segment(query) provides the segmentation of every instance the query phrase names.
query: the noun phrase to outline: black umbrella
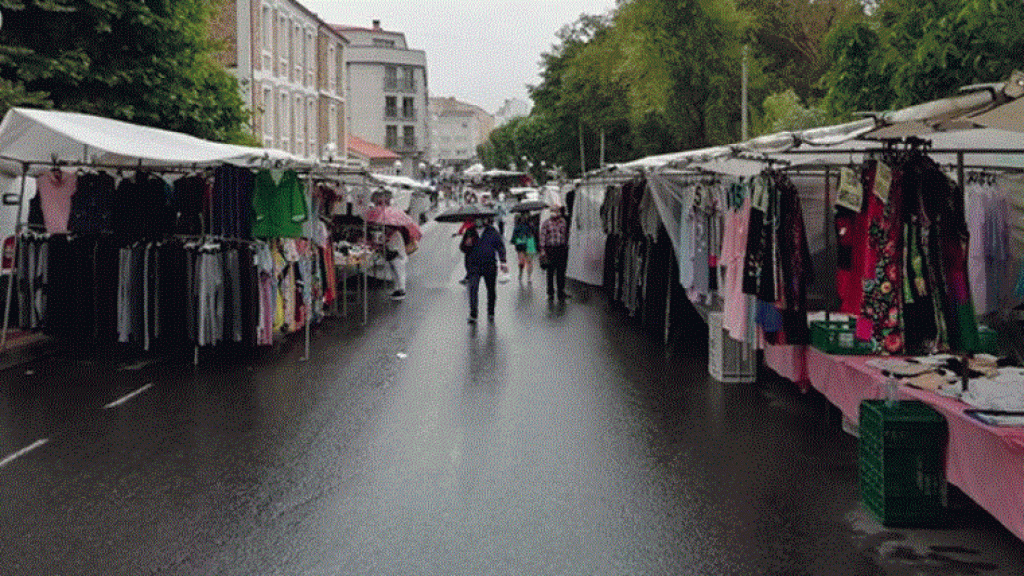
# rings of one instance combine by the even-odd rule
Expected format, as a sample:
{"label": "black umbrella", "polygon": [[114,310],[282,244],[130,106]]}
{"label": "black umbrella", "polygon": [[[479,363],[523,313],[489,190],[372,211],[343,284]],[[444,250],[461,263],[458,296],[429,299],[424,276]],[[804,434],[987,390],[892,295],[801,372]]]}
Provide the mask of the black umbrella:
{"label": "black umbrella", "polygon": [[489,207],[477,204],[465,204],[457,208],[446,210],[434,218],[437,222],[461,223],[468,219],[483,217],[492,217],[496,215],[495,210]]}
{"label": "black umbrella", "polygon": [[549,207],[547,203],[539,200],[526,200],[518,203],[509,210],[512,212],[526,212],[545,209]]}

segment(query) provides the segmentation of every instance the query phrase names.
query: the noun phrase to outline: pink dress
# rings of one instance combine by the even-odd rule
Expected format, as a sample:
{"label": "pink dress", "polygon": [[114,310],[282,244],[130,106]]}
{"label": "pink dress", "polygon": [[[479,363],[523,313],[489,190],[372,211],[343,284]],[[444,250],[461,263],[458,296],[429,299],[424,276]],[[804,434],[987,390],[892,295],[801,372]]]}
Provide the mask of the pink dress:
{"label": "pink dress", "polygon": [[75,172],[68,172],[60,170],[49,170],[37,176],[36,185],[47,233],[67,233],[72,199],[77,187],[77,176]]}
{"label": "pink dress", "polygon": [[749,194],[739,210],[726,212],[720,261],[726,267],[722,293],[724,297],[723,312],[723,326],[733,339],[742,342],[746,340],[748,312],[747,308],[747,296],[742,291],[744,262],[748,234],[751,203]]}

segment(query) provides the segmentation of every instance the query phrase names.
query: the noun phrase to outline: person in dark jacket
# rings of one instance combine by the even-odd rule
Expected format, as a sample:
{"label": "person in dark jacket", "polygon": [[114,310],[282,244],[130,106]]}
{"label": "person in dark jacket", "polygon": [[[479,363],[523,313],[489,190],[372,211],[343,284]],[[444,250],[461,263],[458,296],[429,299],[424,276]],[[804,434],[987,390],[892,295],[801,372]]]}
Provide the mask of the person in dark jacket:
{"label": "person in dark jacket", "polygon": [[565,281],[568,258],[568,243],[569,229],[565,214],[564,207],[559,205],[552,208],[550,218],[542,224],[539,237],[541,262],[546,262],[547,282],[547,294],[549,299],[553,299],[557,295],[560,302],[569,297],[565,291]]}
{"label": "person in dark jacket", "polygon": [[503,273],[507,273],[506,254],[503,238],[491,224],[491,218],[478,218],[474,226],[466,231],[460,244],[460,248],[466,256],[465,261],[467,267],[470,311],[468,323],[475,323],[478,315],[478,295],[480,279],[483,279],[487,292],[487,314],[490,321],[494,320],[496,301],[496,282],[499,263]]}

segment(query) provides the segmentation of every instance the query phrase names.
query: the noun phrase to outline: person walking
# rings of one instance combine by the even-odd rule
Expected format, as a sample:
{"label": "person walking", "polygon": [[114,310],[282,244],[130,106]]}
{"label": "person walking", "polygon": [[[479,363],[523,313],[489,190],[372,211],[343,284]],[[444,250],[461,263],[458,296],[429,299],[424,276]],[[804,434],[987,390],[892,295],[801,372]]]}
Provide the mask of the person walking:
{"label": "person walking", "polygon": [[385,245],[385,257],[394,280],[394,289],[391,295],[392,300],[403,300],[406,296],[406,285],[408,256],[406,248],[408,242],[407,233],[404,228],[392,227],[387,227]]}
{"label": "person walking", "polygon": [[470,308],[469,323],[476,323],[478,314],[478,295],[480,280],[482,279],[487,291],[487,312],[489,321],[493,321],[496,307],[496,285],[499,262],[502,273],[507,273],[506,254],[503,239],[492,225],[489,218],[477,218],[474,227],[466,231],[460,244],[460,248],[466,255],[466,262],[468,273],[469,304]]}
{"label": "person walking", "polygon": [[547,294],[549,299],[553,299],[556,295],[560,301],[564,301],[568,296],[565,290],[565,278],[568,256],[568,237],[569,231],[563,206],[558,205],[551,208],[552,214],[542,225],[540,231],[540,256],[543,262],[546,262],[547,284]]}
{"label": "person walking", "polygon": [[504,239],[505,237],[505,221],[508,214],[508,210],[504,196],[500,195],[494,205],[494,207],[496,214],[495,218],[497,223],[497,228],[500,236]]}
{"label": "person walking", "polygon": [[517,252],[518,260],[518,276],[520,284],[525,270],[528,284],[532,284],[532,273],[534,257],[537,253],[537,232],[531,221],[531,216],[525,212],[516,216],[511,240]]}

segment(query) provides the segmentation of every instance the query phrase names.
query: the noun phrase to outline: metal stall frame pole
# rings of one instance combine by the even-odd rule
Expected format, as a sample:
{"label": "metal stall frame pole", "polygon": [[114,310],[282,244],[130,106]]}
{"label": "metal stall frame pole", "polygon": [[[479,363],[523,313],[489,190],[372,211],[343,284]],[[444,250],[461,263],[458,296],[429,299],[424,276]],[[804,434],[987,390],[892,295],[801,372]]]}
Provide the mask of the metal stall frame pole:
{"label": "metal stall frame pole", "polygon": [[313,216],[310,231],[312,235],[308,238],[301,238],[307,242],[309,254],[308,258],[309,260],[310,278],[305,279],[309,287],[310,301],[306,303],[308,310],[306,315],[304,331],[304,356],[300,358],[300,361],[310,361],[310,355],[311,325],[313,320],[314,296],[312,282],[313,271],[315,267],[317,250],[312,229],[319,221],[318,214],[320,206],[314,202],[313,193],[313,185],[312,180],[307,172],[306,184],[307,212]]}
{"label": "metal stall frame pole", "polygon": [[[831,168],[826,166],[824,174],[824,186],[825,202],[823,211],[825,242],[825,254],[827,259],[833,260],[833,264],[837,266],[838,262],[838,257],[833,255],[832,234],[835,227],[835,217],[832,213],[833,208],[831,197]],[[832,300],[830,297],[825,307],[825,322],[830,321],[831,317]],[[838,268],[834,267],[834,271]]]}
{"label": "metal stall frame pole", "polygon": [[[367,262],[360,265],[360,273],[362,277],[363,301],[363,316],[362,325],[365,326],[368,324],[368,280],[367,278],[369,269],[366,267]],[[363,240],[367,247],[370,247],[369,238],[369,229],[366,210],[362,213],[363,225]],[[370,195],[365,193],[369,190],[369,186],[364,175],[363,190],[366,202],[370,202]],[[374,253],[370,251],[371,256]]]}
{"label": "metal stall frame pole", "polygon": [[11,274],[8,280],[4,309],[3,326],[2,334],[0,332],[0,352],[5,351],[9,324],[10,310],[14,284],[19,263],[18,259],[22,229],[22,219],[27,176],[29,165],[28,163],[23,163],[22,175],[16,221],[15,234],[14,257],[13,257]]}
{"label": "metal stall frame pole", "polygon": [[[673,278],[678,278],[679,276],[678,271],[674,276],[670,276],[667,287],[666,294],[663,340],[663,344],[667,346],[670,340],[671,326],[672,300],[673,284],[672,286]],[[669,272],[672,273],[672,261],[670,260]]]}

